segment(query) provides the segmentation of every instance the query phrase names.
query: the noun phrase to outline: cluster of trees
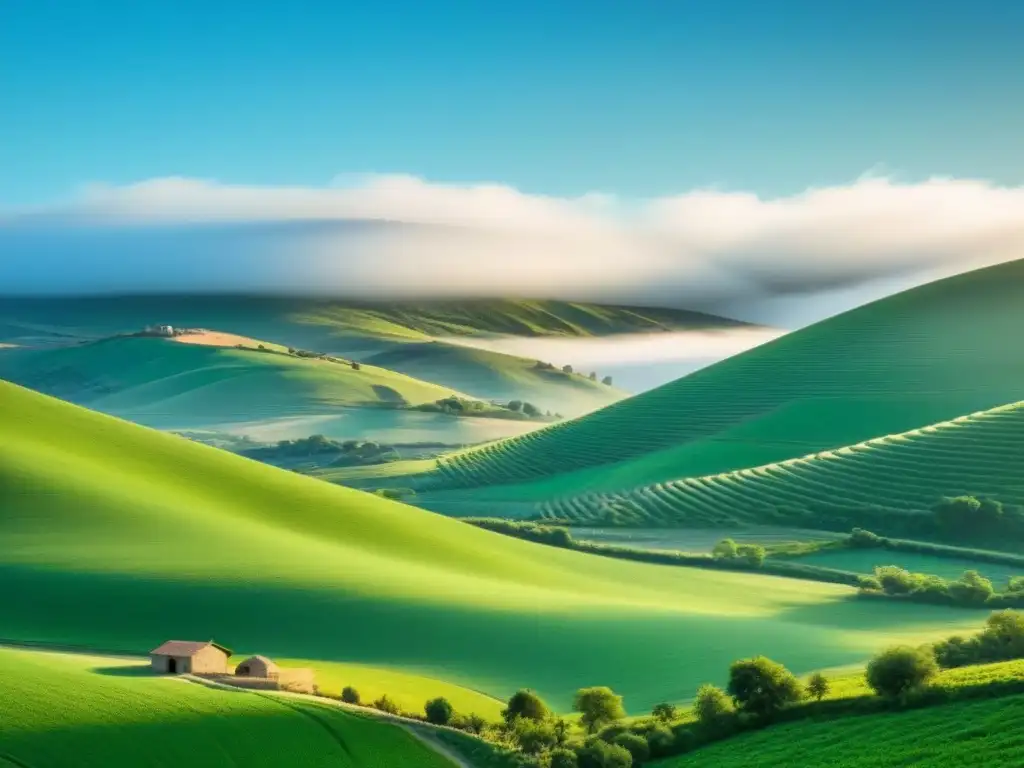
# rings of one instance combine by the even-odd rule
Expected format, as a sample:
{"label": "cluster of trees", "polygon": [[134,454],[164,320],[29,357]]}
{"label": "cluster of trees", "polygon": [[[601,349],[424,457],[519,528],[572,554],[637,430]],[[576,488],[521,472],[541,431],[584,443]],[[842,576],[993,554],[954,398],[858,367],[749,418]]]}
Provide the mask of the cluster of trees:
{"label": "cluster of trees", "polygon": [[767,553],[763,546],[755,544],[737,544],[732,538],[725,538],[718,542],[712,549],[712,556],[717,560],[741,560],[753,567],[760,567],[764,562]]}
{"label": "cluster of trees", "polygon": [[[287,354],[294,356],[304,358],[318,359],[339,364],[348,365],[354,370],[361,370],[361,365],[354,361],[350,361],[323,353],[302,349],[288,347]],[[263,345],[259,345],[259,351],[272,351],[266,349]]]}
{"label": "cluster of trees", "polygon": [[[935,644],[933,649],[936,660],[941,667],[947,668],[1024,658],[1024,613],[1012,610],[1002,610],[991,613],[982,631],[971,637],[955,636]],[[1024,579],[1016,576],[1015,581],[1019,590],[1024,591]]]}
{"label": "cluster of trees", "polygon": [[[556,715],[534,691],[522,689],[509,698],[499,723],[488,723],[476,714],[462,715],[443,696],[426,701],[422,713],[402,713],[396,703],[385,695],[369,704],[378,710],[472,733],[519,752],[517,764],[528,768],[631,768],[653,760],[685,753],[705,744],[782,719],[819,715],[823,712],[860,711],[854,707],[830,709],[839,701],[824,702],[825,708],[800,706],[807,702],[821,703],[830,694],[831,682],[818,672],[803,683],[783,665],[763,656],[734,661],[729,667],[727,686],[702,685],[695,694],[692,722],[678,722],[680,713],[670,702],[656,705],[649,716],[626,723],[622,697],[607,687],[582,688],[575,693],[573,705],[584,733],[579,735],[568,721]],[[865,679],[882,707],[929,703],[931,694],[942,691],[930,685],[941,668],[1024,657],[1024,613],[1005,609],[991,614],[983,630],[971,638],[954,637],[934,645],[889,647],[874,657],[867,666]],[[346,687],[339,698],[346,703],[360,704],[359,692]],[[858,708],[872,699],[856,699]]]}
{"label": "cluster of trees", "polygon": [[347,443],[341,443],[327,438],[323,435],[318,434],[305,438],[278,441],[275,445],[249,449],[243,453],[253,458],[272,457],[302,457],[341,452]]}
{"label": "cluster of trees", "polygon": [[516,400],[511,400],[506,407],[510,410],[516,412],[520,412],[532,418],[536,418],[545,415],[543,411],[532,403]]}
{"label": "cluster of trees", "polygon": [[506,405],[462,398],[453,395],[431,403],[415,406],[415,410],[439,412],[457,416],[480,416],[493,418],[538,419],[562,419],[563,415],[549,411],[542,411],[537,405],[519,400],[512,400]]}
{"label": "cluster of trees", "polygon": [[897,566],[876,566],[873,575],[859,577],[860,594],[871,596],[881,595],[931,603],[972,607],[987,607],[1024,605],[1024,577],[1014,577],[1009,580],[1005,591],[997,592],[991,580],[974,570],[966,570],[958,580],[947,580],[936,575],[910,572]]}
{"label": "cluster of trees", "polygon": [[[568,364],[563,366],[559,369],[554,365],[548,362],[538,361],[534,364],[533,368],[537,370],[551,371],[560,370],[563,374],[570,375],[576,373],[574,367]],[[607,386],[613,386],[613,378],[610,376],[606,376],[601,379],[601,383]],[[598,374],[592,371],[588,375],[589,380],[597,382],[598,378]]]}
{"label": "cluster of trees", "polygon": [[501,518],[463,518],[464,522],[498,533],[552,546],[567,548],[573,547],[576,543],[567,527],[545,525],[530,521],[514,521]]}

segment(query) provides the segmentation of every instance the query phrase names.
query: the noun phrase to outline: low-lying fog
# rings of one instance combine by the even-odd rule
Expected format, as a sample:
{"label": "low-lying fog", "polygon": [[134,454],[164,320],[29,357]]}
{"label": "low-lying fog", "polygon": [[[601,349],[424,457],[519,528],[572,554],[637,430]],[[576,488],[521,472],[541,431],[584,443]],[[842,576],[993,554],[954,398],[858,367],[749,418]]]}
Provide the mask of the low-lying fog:
{"label": "low-lying fog", "polygon": [[687,331],[621,335],[599,338],[553,337],[444,338],[445,342],[537,359],[552,363],[560,367],[569,363],[577,371],[586,374],[594,370],[600,378],[612,375],[614,386],[631,393],[638,393],[661,385],[718,361],[768,342],[787,332],[781,329],[755,327],[710,331]]}

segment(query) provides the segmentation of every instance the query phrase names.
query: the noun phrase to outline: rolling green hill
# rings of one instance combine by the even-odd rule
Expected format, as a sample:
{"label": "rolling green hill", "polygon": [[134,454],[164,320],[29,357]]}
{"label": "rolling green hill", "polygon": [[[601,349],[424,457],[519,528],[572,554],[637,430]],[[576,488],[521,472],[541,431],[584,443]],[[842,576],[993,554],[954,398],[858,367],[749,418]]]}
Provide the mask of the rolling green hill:
{"label": "rolling green hill", "polygon": [[438,678],[503,698],[520,686],[532,686],[563,710],[577,687],[606,683],[625,695],[628,708],[640,712],[660,700],[687,699],[698,684],[717,678],[733,658],[765,653],[800,671],[860,661],[885,641],[923,639],[977,623],[973,612],[931,606],[873,603],[853,599],[850,588],[757,575],[635,564],[527,543],[394,502],[265,466],[209,447],[119,421],[6,383],[0,385],[0,579],[5,586],[3,625],[8,638],[144,651],[169,637],[210,638],[277,657],[366,664]]}
{"label": "rolling green hill", "polygon": [[25,386],[106,412],[153,426],[171,428],[229,422],[323,414],[345,406],[389,406],[420,404],[462,393],[367,364],[356,370],[350,365],[275,353],[178,343],[161,338],[123,337],[65,347],[7,350],[0,358],[0,376]]}
{"label": "rolling green hill", "polygon": [[714,525],[763,522],[774,517],[777,511],[838,507],[854,508],[874,506],[900,513],[928,510],[943,497],[966,495],[994,498],[1013,505],[1024,505],[1024,480],[1019,472],[1024,458],[1024,403],[1016,403],[921,428],[799,458],[726,473],[693,477],[650,485],[620,493],[594,493],[542,503],[539,507],[549,516],[585,521],[600,517],[609,504],[623,504],[652,524]]}
{"label": "rolling green hill", "polygon": [[803,768],[871,768],[947,768],[951,766],[984,766],[988,768],[1014,768],[1020,764],[1020,740],[1018,724],[1024,715],[1024,695],[984,701],[957,703],[925,709],[821,721],[807,721],[775,726],[739,736],[705,747],[685,756],[651,763],[658,768],[747,768],[777,766],[791,766]]}
{"label": "rolling green hill", "polygon": [[213,768],[289,768],[299,765],[310,768],[451,768],[452,764],[397,726],[346,713],[339,708],[310,701],[224,690],[148,675],[148,667],[107,657],[74,655],[0,648],[0,670],[4,692],[0,699],[0,766],[61,768],[179,768],[186,765]]}
{"label": "rolling green hill", "polygon": [[573,415],[591,411],[624,398],[628,393],[575,373],[564,373],[561,369],[539,368],[536,360],[475,348],[439,342],[405,344],[370,357],[366,362],[416,377],[428,377],[434,382],[488,399],[503,400],[521,399],[534,403],[543,409]]}
{"label": "rolling green hill", "polygon": [[713,474],[780,461],[917,428],[1024,399],[1024,357],[1016,352],[1014,342],[1024,321],[1024,261],[1017,261],[935,282],[850,311],[721,362],[666,385],[580,418],[519,437],[453,455],[441,461],[442,486],[463,487],[530,482],[543,477],[556,478],[545,490],[548,496],[587,492],[599,475],[606,489],[613,476],[618,488]]}
{"label": "rolling green hill", "polygon": [[[343,355],[360,346],[359,340],[423,341],[452,336],[600,336],[616,334],[743,327],[744,323],[707,314],[678,310],[549,301],[500,299],[418,302],[357,302],[322,299],[199,295],[44,299],[0,298],[0,341],[36,345],[47,341],[60,342],[70,339],[94,339],[137,330],[149,324],[168,323],[193,327],[214,327],[242,335],[272,339],[294,346]],[[379,345],[365,344],[364,349],[384,349]]]}

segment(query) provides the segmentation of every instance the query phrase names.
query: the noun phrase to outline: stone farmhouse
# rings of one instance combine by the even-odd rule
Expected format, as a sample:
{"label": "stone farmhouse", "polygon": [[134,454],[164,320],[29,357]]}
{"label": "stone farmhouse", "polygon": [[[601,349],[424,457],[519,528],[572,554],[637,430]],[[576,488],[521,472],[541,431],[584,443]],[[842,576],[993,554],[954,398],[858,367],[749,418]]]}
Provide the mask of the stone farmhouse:
{"label": "stone farmhouse", "polygon": [[228,674],[228,660],[231,655],[231,650],[212,641],[202,642],[170,640],[164,643],[150,652],[151,665],[154,672],[165,674]]}

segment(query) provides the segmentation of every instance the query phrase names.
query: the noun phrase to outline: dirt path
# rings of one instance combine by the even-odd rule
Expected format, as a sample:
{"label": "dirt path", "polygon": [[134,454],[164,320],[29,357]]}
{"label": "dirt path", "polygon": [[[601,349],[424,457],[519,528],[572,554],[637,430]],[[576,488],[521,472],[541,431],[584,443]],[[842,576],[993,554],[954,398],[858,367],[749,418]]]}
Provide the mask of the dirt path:
{"label": "dirt path", "polygon": [[425,724],[421,721],[383,712],[372,708],[349,704],[337,700],[324,697],[285,691],[273,691],[246,689],[220,682],[190,675],[182,675],[175,678],[184,682],[190,682],[210,687],[244,693],[253,693],[271,698],[292,698],[311,701],[328,706],[335,706],[341,709],[396,725],[404,730],[433,751],[437,753],[458,768],[478,768],[438,739],[432,732],[445,727]]}

